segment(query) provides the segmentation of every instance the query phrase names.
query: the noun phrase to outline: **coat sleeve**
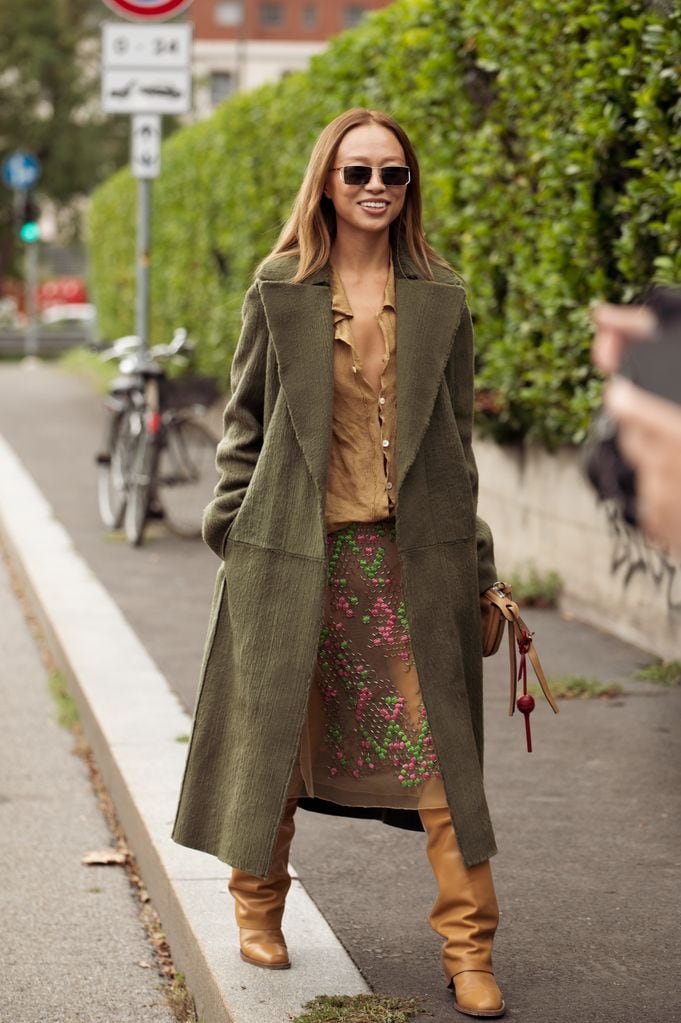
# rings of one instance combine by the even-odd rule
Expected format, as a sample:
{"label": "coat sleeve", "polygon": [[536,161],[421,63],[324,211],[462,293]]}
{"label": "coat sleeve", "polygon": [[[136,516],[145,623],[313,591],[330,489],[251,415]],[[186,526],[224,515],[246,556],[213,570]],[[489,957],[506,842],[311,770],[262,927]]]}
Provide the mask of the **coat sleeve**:
{"label": "coat sleeve", "polygon": [[[474,342],[472,322],[469,309],[466,303],[463,309],[446,372],[449,391],[468,470],[474,505],[477,511],[478,489],[478,472],[472,448],[474,397]],[[487,523],[476,515],[476,531],[479,587],[481,594],[497,580],[491,531]]]}
{"label": "coat sleeve", "polygon": [[203,538],[215,553],[222,558],[228,533],[240,507],[251,479],[261,450],[263,438],[263,417],[268,331],[266,319],[257,284],[253,284],[246,294],[242,311],[242,329],[231,367],[231,396],[224,413],[224,434],[217,449],[216,464],[220,478],[214,492],[214,498],[205,510],[203,518]]}

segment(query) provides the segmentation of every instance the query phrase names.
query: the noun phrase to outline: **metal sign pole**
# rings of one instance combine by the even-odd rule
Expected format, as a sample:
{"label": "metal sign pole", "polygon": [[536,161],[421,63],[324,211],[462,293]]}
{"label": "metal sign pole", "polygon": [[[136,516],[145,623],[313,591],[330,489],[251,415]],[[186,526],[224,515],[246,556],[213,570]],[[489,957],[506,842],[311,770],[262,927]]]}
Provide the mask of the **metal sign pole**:
{"label": "metal sign pole", "polygon": [[38,261],[38,248],[36,243],[26,243],[25,248],[25,293],[27,320],[24,345],[24,353],[26,357],[37,355],[38,349],[37,326],[37,295]]}
{"label": "metal sign pole", "polygon": [[151,210],[152,180],[147,178],[139,178],[138,183],[137,235],[137,273],[136,318],[135,332],[139,340],[141,352],[147,348],[149,339],[149,294],[151,250]]}
{"label": "metal sign pole", "polygon": [[[14,217],[16,225],[21,227],[20,235],[24,243],[24,276],[25,304],[27,323],[24,339],[24,356],[37,355],[38,349],[37,297],[38,277],[38,245],[39,231],[29,237],[23,234],[24,224],[23,214],[29,215],[28,203],[30,198],[30,190],[34,187],[40,176],[40,161],[32,154],[25,151],[18,151],[9,155],[2,163],[2,178],[5,184],[13,189]],[[34,213],[37,217],[37,211],[34,206]]]}
{"label": "metal sign pole", "polygon": [[[161,114],[186,114],[191,108],[191,60],[192,28],[190,24],[173,25],[127,24],[106,21],[102,27],[102,107],[105,113],[128,113],[132,115],[131,134],[131,171],[138,179],[135,330],[142,352],[149,346],[149,322],[151,259],[151,218],[152,178],[159,176],[161,164]],[[160,17],[188,6],[191,0],[107,0],[118,13],[142,18]]]}

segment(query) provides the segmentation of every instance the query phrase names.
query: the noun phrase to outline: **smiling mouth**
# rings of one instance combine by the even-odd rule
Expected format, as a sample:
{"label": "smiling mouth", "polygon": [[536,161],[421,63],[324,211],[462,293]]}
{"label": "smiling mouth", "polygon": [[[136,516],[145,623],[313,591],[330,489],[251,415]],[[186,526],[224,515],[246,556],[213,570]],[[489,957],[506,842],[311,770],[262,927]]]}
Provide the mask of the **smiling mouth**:
{"label": "smiling mouth", "polygon": [[371,209],[384,209],[388,207],[389,203],[386,201],[382,201],[362,201],[358,203],[360,206]]}

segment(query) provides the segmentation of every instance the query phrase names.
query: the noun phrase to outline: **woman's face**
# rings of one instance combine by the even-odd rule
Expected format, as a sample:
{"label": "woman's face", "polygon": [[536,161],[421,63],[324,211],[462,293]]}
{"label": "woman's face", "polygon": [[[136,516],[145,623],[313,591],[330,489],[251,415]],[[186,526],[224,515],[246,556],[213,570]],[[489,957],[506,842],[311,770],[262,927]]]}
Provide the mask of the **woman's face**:
{"label": "woman's face", "polygon": [[369,123],[349,130],[339,144],[332,166],[337,167],[362,165],[374,168],[370,181],[364,185],[349,185],[344,183],[338,170],[329,170],[324,194],[331,200],[335,209],[338,231],[342,231],[344,227],[374,233],[384,232],[399,215],[404,205],[408,185],[388,186],[383,184],[376,168],[387,166],[406,166],[405,152],[396,137],[389,129],[374,123]]}

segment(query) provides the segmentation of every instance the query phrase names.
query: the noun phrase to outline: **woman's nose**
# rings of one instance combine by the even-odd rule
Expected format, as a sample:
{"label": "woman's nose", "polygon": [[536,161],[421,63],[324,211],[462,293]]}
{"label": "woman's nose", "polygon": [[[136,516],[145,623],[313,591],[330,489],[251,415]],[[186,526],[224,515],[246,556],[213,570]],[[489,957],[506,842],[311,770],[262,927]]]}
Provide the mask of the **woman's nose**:
{"label": "woman's nose", "polygon": [[382,190],[385,188],[381,176],[380,168],[372,168],[372,175],[366,187],[375,190]]}

